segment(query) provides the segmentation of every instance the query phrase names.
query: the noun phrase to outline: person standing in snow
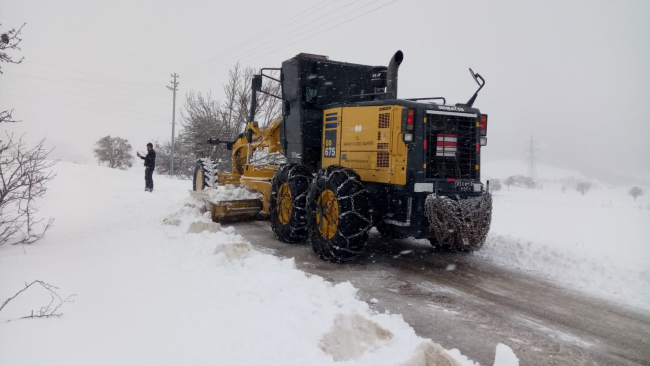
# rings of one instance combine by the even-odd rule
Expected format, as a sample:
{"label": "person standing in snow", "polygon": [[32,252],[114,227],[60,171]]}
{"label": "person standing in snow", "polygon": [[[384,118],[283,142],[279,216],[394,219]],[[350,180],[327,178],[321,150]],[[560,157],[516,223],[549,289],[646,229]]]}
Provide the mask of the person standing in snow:
{"label": "person standing in snow", "polygon": [[146,182],[145,191],[153,192],[153,177],[152,177],[155,166],[156,153],[153,149],[152,143],[147,143],[147,150],[148,152],[145,158],[138,151],[137,154],[138,157],[144,160],[145,172],[145,184]]}

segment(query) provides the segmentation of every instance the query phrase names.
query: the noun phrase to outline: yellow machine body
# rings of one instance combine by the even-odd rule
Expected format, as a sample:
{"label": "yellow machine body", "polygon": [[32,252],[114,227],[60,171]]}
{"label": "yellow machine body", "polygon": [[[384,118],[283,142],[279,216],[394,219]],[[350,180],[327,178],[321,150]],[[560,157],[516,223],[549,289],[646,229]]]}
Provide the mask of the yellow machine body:
{"label": "yellow machine body", "polygon": [[322,168],[332,165],[339,165],[351,168],[360,176],[363,181],[401,185],[406,184],[407,147],[402,138],[401,121],[403,106],[375,106],[343,107],[324,110]]}
{"label": "yellow machine body", "polygon": [[259,166],[247,163],[256,149],[265,149],[270,153],[281,152],[279,127],[281,120],[276,120],[264,128],[259,128],[256,122],[250,122],[245,129],[253,131],[250,143],[245,136],[240,138],[232,145],[232,172],[226,173],[218,173],[217,182],[219,186],[230,184],[240,185],[261,193],[262,197],[258,200],[254,199],[210,202],[209,207],[213,221],[220,222],[249,219],[260,213],[268,214],[268,205],[272,179],[278,167],[273,165],[267,165]]}

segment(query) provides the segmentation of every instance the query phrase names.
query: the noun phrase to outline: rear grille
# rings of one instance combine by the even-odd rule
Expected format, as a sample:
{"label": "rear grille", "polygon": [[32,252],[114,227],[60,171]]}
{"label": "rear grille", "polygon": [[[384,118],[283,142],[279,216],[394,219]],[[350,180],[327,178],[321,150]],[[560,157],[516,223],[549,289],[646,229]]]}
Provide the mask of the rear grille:
{"label": "rear grille", "polygon": [[476,118],[434,114],[427,114],[427,123],[425,123],[426,143],[426,162],[425,177],[431,179],[438,178],[469,179],[478,178],[476,167],[478,163],[476,150],[477,136]]}
{"label": "rear grille", "polygon": [[389,153],[385,151],[378,151],[377,154],[377,166],[378,168],[385,167],[389,167]]}
{"label": "rear grille", "polygon": [[378,128],[389,128],[390,122],[390,113],[380,113],[379,116]]}

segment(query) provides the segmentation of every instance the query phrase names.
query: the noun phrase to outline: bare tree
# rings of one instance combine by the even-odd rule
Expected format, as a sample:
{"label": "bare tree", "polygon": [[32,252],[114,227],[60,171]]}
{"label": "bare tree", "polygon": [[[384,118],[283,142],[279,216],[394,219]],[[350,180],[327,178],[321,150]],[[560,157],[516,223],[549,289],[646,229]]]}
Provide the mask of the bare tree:
{"label": "bare tree", "polygon": [[[186,95],[186,99],[181,113],[182,127],[178,139],[182,142],[179,146],[175,146],[175,152],[181,151],[180,156],[175,158],[175,166],[177,166],[176,159],[180,159],[187,169],[183,169],[182,175],[193,174],[193,166],[199,159],[206,158],[213,162],[218,171],[230,171],[232,166],[232,152],[226,149],[225,144],[211,145],[207,143],[208,139],[213,138],[230,142],[235,141],[250,121],[251,89],[252,78],[255,73],[253,68],[243,68],[237,63],[229,73],[228,81],[223,85],[224,99],[220,101],[213,100],[211,92],[204,94],[191,91]],[[279,98],[272,97],[281,95],[281,84],[271,79],[265,78],[262,90],[269,94],[258,93],[258,98],[255,119],[261,127],[266,126],[275,119],[280,118],[282,104]],[[162,174],[170,173],[163,167],[158,171]],[[170,146],[170,142],[164,141],[161,146]],[[189,166],[184,161],[193,160],[193,164]],[[163,157],[167,162],[171,157],[166,157],[163,150]],[[271,73],[270,76],[278,76]]]}
{"label": "bare tree", "polygon": [[504,183],[508,188],[509,191],[509,187],[515,183],[515,181],[516,181],[514,176],[509,176],[504,182]]}
{"label": "bare tree", "polygon": [[580,195],[584,195],[591,189],[592,185],[590,182],[579,182],[576,186],[576,190],[582,194]]}
{"label": "bare tree", "polygon": [[[46,223],[43,219],[37,219],[36,215],[38,211],[36,201],[44,196],[47,190],[46,184],[57,175],[51,169],[57,162],[47,160],[50,151],[45,150],[42,141],[32,148],[28,150],[21,138],[16,141],[13,136],[7,133],[4,141],[0,139],[0,245],[10,242],[14,244],[31,244],[43,238],[48,229],[52,226],[54,220],[50,218]],[[36,228],[40,224],[41,228]]]}
{"label": "bare tree", "polygon": [[[10,51],[20,51],[19,45],[22,40],[20,34],[25,24],[23,24],[19,29],[12,28],[8,31],[0,33],[0,65],[3,63],[7,63],[20,64],[24,58],[16,59],[7,52]],[[12,119],[12,114],[13,110],[7,110],[3,111],[0,111],[0,123],[9,123],[18,122]],[[3,74],[1,66],[0,67],[0,74]]]}
{"label": "bare tree", "polygon": [[628,192],[629,195],[633,197],[636,202],[637,197],[642,196],[645,194],[645,190],[640,187],[635,186],[635,187],[630,188],[630,189]]}
{"label": "bare tree", "polygon": [[[191,179],[193,175],[194,170],[197,160],[195,156],[192,152],[190,146],[185,140],[185,136],[182,134],[177,136],[174,142],[175,146],[174,161],[174,176],[185,179]],[[157,163],[156,170],[158,174],[165,175],[170,175],[171,145],[171,140],[167,140],[162,142],[154,141],[154,145],[156,148],[156,157]]]}
{"label": "bare tree", "polygon": [[113,168],[125,170],[133,166],[133,157],[131,153],[132,148],[128,140],[118,137],[112,137],[108,135],[97,141],[95,145],[98,146],[93,150],[95,156],[100,164],[105,163],[111,168]]}

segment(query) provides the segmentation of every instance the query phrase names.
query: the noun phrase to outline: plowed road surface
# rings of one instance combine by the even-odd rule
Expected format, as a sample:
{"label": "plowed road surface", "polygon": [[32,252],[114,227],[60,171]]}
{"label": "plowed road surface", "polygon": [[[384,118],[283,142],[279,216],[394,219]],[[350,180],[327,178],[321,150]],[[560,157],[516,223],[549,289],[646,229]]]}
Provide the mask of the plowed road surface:
{"label": "plowed road surface", "polygon": [[526,273],[497,266],[471,255],[435,253],[430,246],[410,240],[386,240],[373,231],[365,253],[359,261],[352,264],[332,264],[319,259],[308,244],[296,245],[285,244],[275,239],[267,221],[255,221],[233,225],[239,233],[263,251],[282,257],[294,257],[298,268],[336,283],[350,280],[359,290],[361,300],[379,299],[378,303],[372,305],[375,310],[401,314],[420,336],[430,338],[448,348],[459,348],[462,353],[484,365],[493,365],[496,344],[501,343],[509,344],[524,365],[650,365],[650,314],[587,297]]}

